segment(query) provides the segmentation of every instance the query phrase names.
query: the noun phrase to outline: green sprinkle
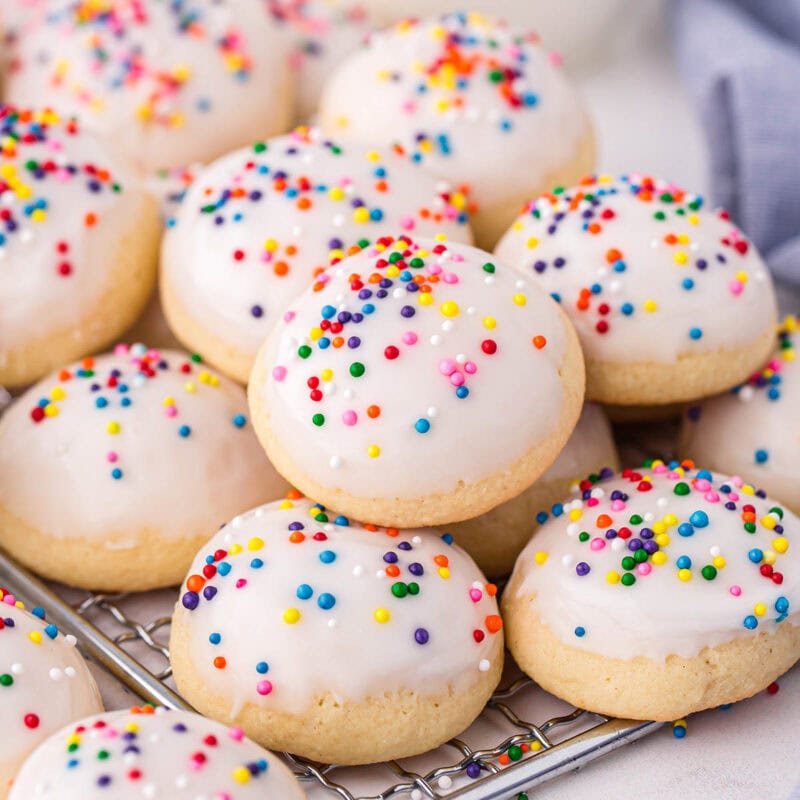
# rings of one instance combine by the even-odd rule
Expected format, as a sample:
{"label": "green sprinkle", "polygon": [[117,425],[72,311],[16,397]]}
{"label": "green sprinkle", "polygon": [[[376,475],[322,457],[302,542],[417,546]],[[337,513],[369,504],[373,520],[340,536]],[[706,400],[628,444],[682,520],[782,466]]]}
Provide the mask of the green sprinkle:
{"label": "green sprinkle", "polygon": [[365,371],[365,367],[363,363],[359,362],[354,362],[350,365],[349,369],[351,376],[358,378],[364,375]]}
{"label": "green sprinkle", "polygon": [[306,359],[311,355],[312,351],[310,346],[306,345],[302,345],[298,350],[298,354],[301,358]]}
{"label": "green sprinkle", "polygon": [[701,573],[704,578],[709,581],[714,580],[717,576],[717,569],[712,565],[707,565],[702,568]]}
{"label": "green sprinkle", "polygon": [[317,413],[312,416],[312,421],[315,426],[320,427],[324,425],[325,419],[324,415],[320,413]]}
{"label": "green sprinkle", "polygon": [[680,482],[674,486],[674,495],[684,496],[690,494],[690,488],[688,484],[684,482]]}
{"label": "green sprinkle", "polygon": [[628,572],[623,574],[621,578],[621,583],[626,586],[631,586],[636,583],[636,578],[632,573]]}

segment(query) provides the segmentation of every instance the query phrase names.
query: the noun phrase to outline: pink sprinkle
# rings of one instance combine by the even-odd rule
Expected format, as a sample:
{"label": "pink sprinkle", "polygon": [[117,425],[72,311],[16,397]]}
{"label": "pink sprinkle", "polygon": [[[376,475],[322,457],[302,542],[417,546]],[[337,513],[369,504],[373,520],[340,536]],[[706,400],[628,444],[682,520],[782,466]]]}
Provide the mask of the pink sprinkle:
{"label": "pink sprinkle", "polygon": [[704,499],[710,503],[716,503],[720,501],[720,497],[718,493],[712,489],[704,494]]}
{"label": "pink sprinkle", "polygon": [[401,105],[402,110],[406,113],[411,114],[416,110],[416,103],[412,100],[408,100]]}
{"label": "pink sprinkle", "polygon": [[118,458],[118,454],[114,451],[110,451],[107,455],[107,459],[110,463],[114,463],[116,462]]}
{"label": "pink sprinkle", "polygon": [[442,359],[439,363],[439,370],[442,375],[449,376],[453,374],[458,368],[456,361],[452,359]]}
{"label": "pink sprinkle", "polygon": [[468,374],[475,374],[477,371],[477,367],[475,363],[470,361],[467,361],[464,366],[464,371]]}
{"label": "pink sprinkle", "polygon": [[[288,311],[284,313],[283,318],[284,322],[289,323],[294,319],[296,315],[294,311]],[[322,278],[324,276],[320,276],[318,280],[323,283]]]}
{"label": "pink sprinkle", "polygon": [[730,478],[730,483],[731,483],[738,488],[740,488],[743,486],[744,482],[742,478],[738,476],[734,476]]}
{"label": "pink sprinkle", "polygon": [[451,385],[458,387],[464,384],[465,380],[463,373],[459,372],[454,372],[449,376]]}
{"label": "pink sprinkle", "polygon": [[625,504],[623,500],[619,499],[612,500],[611,507],[611,511],[619,511],[624,510]]}
{"label": "pink sprinkle", "polygon": [[549,54],[549,60],[552,66],[557,67],[561,67],[563,64],[563,54],[554,51]]}
{"label": "pink sprinkle", "polygon": [[482,598],[482,591],[474,587],[469,590],[469,595],[473,602],[478,603]]}
{"label": "pink sprinkle", "polygon": [[114,354],[119,356],[120,355],[126,355],[129,349],[128,345],[124,344],[117,344],[114,349]]}
{"label": "pink sprinkle", "polygon": [[434,275],[438,275],[442,273],[442,267],[437,264],[431,264],[428,269],[429,273]]}
{"label": "pink sprinkle", "polygon": [[416,333],[409,331],[403,334],[401,338],[404,344],[408,345],[412,345],[418,342],[418,337]]}
{"label": "pink sprinkle", "polygon": [[743,283],[737,280],[732,280],[729,285],[729,290],[733,295],[738,296],[743,292],[744,287]]}
{"label": "pink sprinkle", "polygon": [[416,224],[414,219],[410,216],[405,216],[401,218],[399,223],[401,228],[404,230],[409,231],[413,230]]}
{"label": "pink sprinkle", "polygon": [[699,479],[695,481],[695,488],[700,491],[705,492],[711,489],[712,487],[711,483],[705,479]]}
{"label": "pink sprinkle", "polygon": [[459,279],[457,275],[453,273],[446,273],[443,277],[444,282],[448,284],[455,284],[459,282]]}
{"label": "pink sprinkle", "polygon": [[605,548],[606,544],[605,540],[599,537],[596,537],[591,540],[590,547],[591,551],[599,551]]}
{"label": "pink sprinkle", "polygon": [[247,584],[247,579],[241,578],[236,581],[235,586],[236,589],[244,588]]}
{"label": "pink sprinkle", "polygon": [[739,494],[734,492],[730,492],[727,496],[728,499],[734,502],[738,502],[740,498]]}
{"label": "pink sprinkle", "polygon": [[356,424],[358,420],[357,413],[353,410],[346,410],[342,415],[342,420],[345,425],[352,426]]}
{"label": "pink sprinkle", "polygon": [[283,366],[275,366],[272,371],[272,375],[273,379],[281,383],[285,378],[287,374],[287,369]]}
{"label": "pink sprinkle", "polygon": [[594,507],[598,505],[599,504],[599,500],[598,499],[594,497],[590,497],[587,501],[587,506],[590,507]]}
{"label": "pink sprinkle", "polygon": [[268,695],[272,692],[273,687],[271,682],[267,680],[262,680],[257,683],[256,689],[259,694],[263,696]]}
{"label": "pink sprinkle", "polygon": [[741,595],[742,591],[741,587],[738,585],[732,585],[729,589],[730,594],[733,596],[738,597]]}
{"label": "pink sprinkle", "polygon": [[169,406],[165,408],[165,413],[167,417],[172,418],[176,416],[178,412],[177,413],[177,408],[174,406]]}
{"label": "pink sprinkle", "polygon": [[455,262],[463,262],[465,257],[461,254],[456,253],[452,253],[451,256],[451,260]]}
{"label": "pink sprinkle", "polygon": [[244,733],[241,727],[237,726],[233,726],[228,730],[228,734],[230,738],[236,741],[242,741],[244,737]]}
{"label": "pink sprinkle", "polygon": [[668,470],[668,467],[664,464],[660,464],[653,467],[653,472],[656,474],[662,474]]}
{"label": "pink sprinkle", "polygon": [[642,563],[637,566],[637,573],[640,575],[645,576],[650,574],[652,570],[651,564],[647,563]]}
{"label": "pink sprinkle", "polygon": [[3,602],[13,607],[16,603],[16,597],[12,594],[6,594],[3,598]]}

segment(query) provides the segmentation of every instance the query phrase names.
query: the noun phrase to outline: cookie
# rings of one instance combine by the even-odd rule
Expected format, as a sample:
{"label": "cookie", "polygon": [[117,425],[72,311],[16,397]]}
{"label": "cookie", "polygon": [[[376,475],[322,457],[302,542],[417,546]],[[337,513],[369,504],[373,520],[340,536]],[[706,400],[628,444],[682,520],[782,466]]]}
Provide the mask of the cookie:
{"label": "cookie", "polygon": [[373,523],[398,527],[447,524],[480,515],[527,489],[554,462],[577,422],[583,399],[583,364],[576,336],[557,304],[536,288],[536,284],[477,248],[422,239],[386,237],[329,270],[321,281],[295,301],[258,355],[248,390],[253,425],[273,464],[292,485],[342,513]]}
{"label": "cookie", "polygon": [[799,519],[739,478],[730,478],[695,469],[691,462],[665,464],[655,460],[640,470],[628,470],[604,480],[590,479],[581,484],[582,496],[564,506],[564,513],[545,522],[520,556],[502,601],[509,648],[518,664],[542,687],[570,703],[606,715],[637,719],[673,720],[704,709],[744,699],[766,688],[800,658],[800,548],[791,542],[800,527]]}
{"label": "cookie", "polygon": [[775,296],[768,269],[749,240],[730,221],[725,211],[706,209],[703,198],[666,181],[638,175],[615,177],[602,175],[584,178],[577,187],[556,189],[531,201],[497,246],[496,256],[516,266],[559,300],[578,331],[586,361],[588,399],[616,405],[660,405],[691,400],[728,389],[743,380],[765,360],[771,348],[776,314]]}
{"label": "cookie", "polygon": [[62,727],[84,716],[102,711],[101,699],[93,678],[77,649],[75,637],[62,635],[54,625],[47,623],[43,609],[35,608],[32,614],[6,590],[0,590],[0,728],[3,732],[3,747],[0,756],[0,798],[6,798],[8,786],[26,757],[44,740]]}
{"label": "cookie", "polygon": [[199,552],[184,583],[173,619],[170,650],[174,677],[180,693],[202,713],[224,722],[239,724],[250,737],[266,746],[328,763],[359,764],[404,757],[431,750],[465,729],[478,715],[499,681],[503,663],[503,634],[495,598],[496,588],[487,582],[473,561],[447,537],[425,529],[399,531],[355,524],[292,491],[286,499],[243,514],[219,531]]}
{"label": "cookie", "polygon": [[83,125],[99,134],[145,172],[209,160],[259,137],[281,132],[289,128],[292,108],[288,55],[281,36],[260,3],[249,0],[196,0],[191,4],[158,0],[101,0],[89,3],[78,0],[54,0],[40,20],[10,44],[11,68],[7,82],[7,98],[13,102],[37,101],[81,118]]}
{"label": "cookie", "polygon": [[265,5],[273,21],[289,40],[289,59],[295,82],[294,93],[294,117],[298,123],[308,123],[313,117],[317,109],[323,84],[331,72],[345,57],[358,48],[370,30],[375,26],[360,0],[265,0]]}
{"label": "cookie", "polygon": [[579,492],[578,484],[581,478],[594,470],[602,474],[611,474],[619,469],[619,459],[608,419],[600,406],[588,403],[583,410],[574,431],[556,460],[531,486],[516,497],[473,519],[445,526],[440,529],[452,535],[456,543],[468,552],[485,574],[492,576],[506,576],[512,571],[516,558],[535,532],[537,525],[548,515],[542,511],[556,512],[569,501],[571,493]]}
{"label": "cookie", "polygon": [[532,196],[558,182],[572,183],[594,165],[594,142],[592,128],[580,97],[560,68],[560,58],[545,51],[536,34],[517,31],[496,20],[476,14],[453,13],[435,20],[406,20],[389,29],[371,35],[367,46],[348,57],[330,78],[323,91],[318,122],[327,132],[372,146],[398,143],[433,174],[470,185],[479,208],[472,221],[478,244],[490,249],[526,201]]}
{"label": "cookie", "polygon": [[161,292],[168,321],[178,337],[231,377],[246,383],[258,349],[280,318],[282,311],[312,283],[320,284],[322,270],[354,249],[383,235],[405,232],[431,236],[442,233],[455,240],[472,241],[466,218],[468,201],[464,194],[431,177],[401,154],[338,144],[314,129],[300,128],[290,134],[229,154],[198,174],[169,229],[162,250]]}
{"label": "cookie", "polygon": [[130,170],[75,121],[47,110],[38,111],[0,105],[0,264],[0,385],[22,388],[62,364],[107,346],[131,325],[145,305],[155,283],[160,228],[155,204],[137,183]]}
{"label": "cookie", "polygon": [[267,461],[249,424],[244,390],[204,366],[199,357],[176,351],[158,351],[139,345],[119,345],[114,352],[74,364],[46,378],[19,398],[0,420],[0,544],[26,566],[45,577],[83,588],[104,591],[133,591],[178,584],[197,549],[220,524],[241,509],[282,495],[286,486]]}
{"label": "cookie", "polygon": [[684,416],[681,434],[681,452],[710,467],[741,475],[796,512],[800,514],[800,365],[796,362],[797,318],[787,317],[779,328],[777,344],[768,362],[744,383],[723,395],[707,399],[688,408]]}
{"label": "cookie", "polygon": [[171,800],[255,800],[259,799],[302,800],[306,795],[288,768],[275,756],[245,738],[241,730],[224,726],[195,714],[146,706],[92,716],[62,730],[47,740],[25,763],[12,788],[9,800],[107,800],[139,800],[143,798],[163,798]]}

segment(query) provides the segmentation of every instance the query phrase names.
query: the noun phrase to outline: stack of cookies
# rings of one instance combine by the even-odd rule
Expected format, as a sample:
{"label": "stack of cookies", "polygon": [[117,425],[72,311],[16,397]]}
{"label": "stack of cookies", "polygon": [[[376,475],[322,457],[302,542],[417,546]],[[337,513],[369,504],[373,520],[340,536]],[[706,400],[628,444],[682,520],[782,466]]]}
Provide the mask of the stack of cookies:
{"label": "stack of cookies", "polygon": [[[787,442],[785,421],[798,415],[791,397],[794,318],[776,328],[776,299],[768,270],[745,234],[698,195],[647,174],[592,175],[595,135],[579,95],[538,38],[474,13],[398,23],[348,52],[370,22],[363,14],[315,10],[318,3],[199,2],[194,12],[158,0],[34,3],[19,21],[0,119],[0,381],[19,395],[0,423],[0,544],[22,563],[51,580],[98,591],[140,591],[179,584],[170,655],[179,692],[207,719],[141,710],[100,716],[92,685],[6,769],[9,777],[44,734],[71,723],[29,758],[11,792],[13,799],[102,797],[99,786],[135,798],[140,777],[155,793],[177,785],[180,797],[302,795],[278,763],[251,741],[325,763],[360,764],[420,754],[459,734],[478,716],[500,680],[506,644],[521,668],[556,696],[602,714],[665,720],[751,696],[800,659],[800,564],[796,442]],[[691,460],[620,464],[606,410],[616,418],[646,420],[687,413],[682,447]],[[138,739],[135,769],[73,769]],[[151,341],[111,346],[135,321]],[[302,48],[311,31],[329,47]],[[64,741],[85,755],[65,761]],[[145,310],[157,281],[161,305]],[[510,576],[501,604],[495,580]],[[320,93],[309,74],[328,78]]]}

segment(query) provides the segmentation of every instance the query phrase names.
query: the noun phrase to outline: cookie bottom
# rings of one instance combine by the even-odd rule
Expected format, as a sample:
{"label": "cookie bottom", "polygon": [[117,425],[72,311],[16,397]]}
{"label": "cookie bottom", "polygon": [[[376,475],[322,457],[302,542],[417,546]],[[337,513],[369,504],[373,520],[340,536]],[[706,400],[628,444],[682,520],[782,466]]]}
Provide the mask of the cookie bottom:
{"label": "cookie bottom", "polygon": [[578,421],[583,403],[583,358],[574,329],[564,316],[567,347],[559,372],[564,378],[564,395],[560,418],[554,431],[516,462],[503,471],[469,484],[462,482],[451,492],[432,494],[414,498],[402,497],[373,497],[357,496],[336,487],[324,485],[310,478],[297,466],[271,422],[270,416],[263,400],[263,388],[268,380],[263,356],[258,356],[248,387],[248,396],[253,426],[273,466],[292,485],[306,495],[346,516],[365,522],[386,527],[408,528],[438,526],[476,517],[519,495],[550,467],[564,447]]}
{"label": "cookie bottom", "polygon": [[683,353],[673,363],[643,362],[612,362],[586,359],[586,399],[619,406],[658,406],[689,401],[723,392],[745,380],[766,362],[774,346],[776,322],[772,321],[751,344],[735,349],[724,349],[703,353]]}
{"label": "cookie bottom", "polygon": [[566,645],[558,639],[530,608],[533,595],[516,597],[512,581],[503,599],[503,614],[509,650],[521,668],[546,690],[571,704],[603,715],[640,720],[673,721],[692,713],[745,699],[763,690],[784,673],[800,658],[800,627],[784,622],[772,633],[763,632],[755,636],[733,640],[718,646],[705,648],[693,658],[670,655],[663,662],[639,656],[631,659],[611,658]]}
{"label": "cookie bottom", "polygon": [[[189,649],[190,625],[184,617],[183,609],[178,605],[173,622],[170,643],[171,660],[175,681],[181,695],[201,713],[220,722],[239,725],[249,737],[268,749],[289,752],[315,761],[346,765],[366,764],[416,755],[435,748],[465,730],[478,716],[498,684],[502,671],[502,638],[498,636],[489,671],[479,674],[474,685],[465,690],[450,688],[445,694],[421,695],[409,690],[392,691],[357,702],[345,701],[329,693],[316,697],[302,713],[271,711],[263,706],[248,703],[234,710],[232,698],[210,692],[197,671]],[[314,655],[309,641],[309,657],[325,658],[324,651]]]}

